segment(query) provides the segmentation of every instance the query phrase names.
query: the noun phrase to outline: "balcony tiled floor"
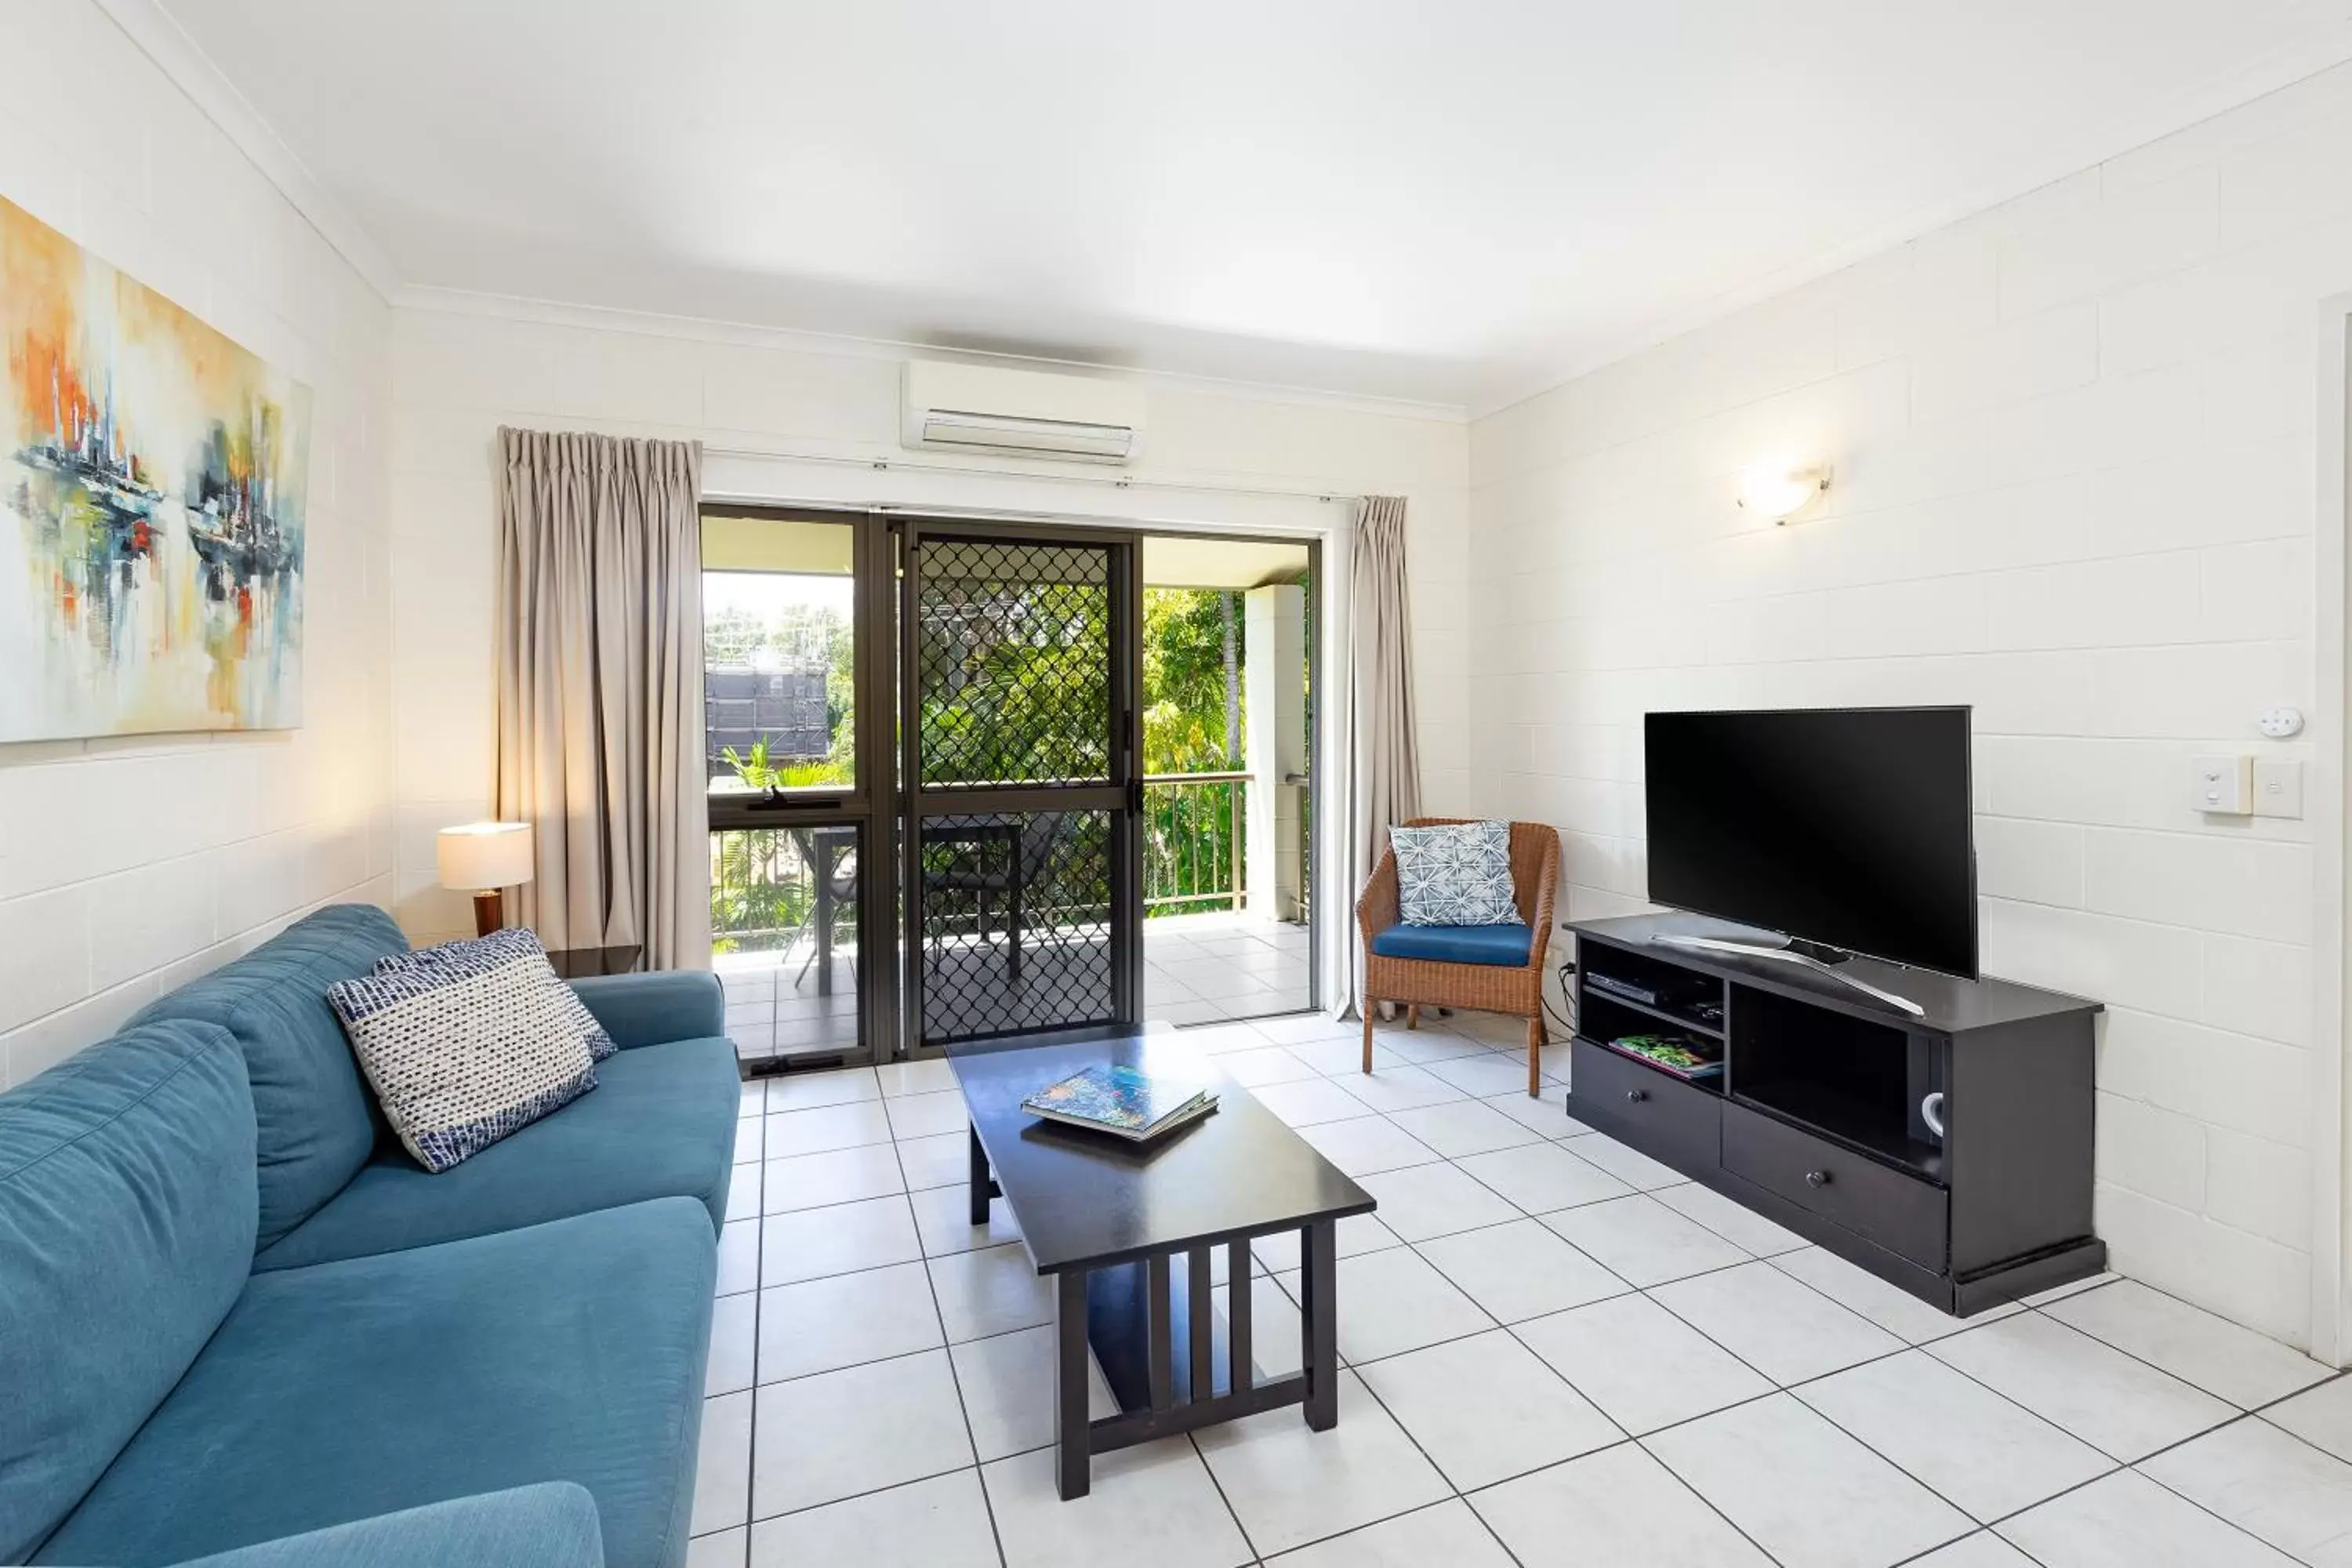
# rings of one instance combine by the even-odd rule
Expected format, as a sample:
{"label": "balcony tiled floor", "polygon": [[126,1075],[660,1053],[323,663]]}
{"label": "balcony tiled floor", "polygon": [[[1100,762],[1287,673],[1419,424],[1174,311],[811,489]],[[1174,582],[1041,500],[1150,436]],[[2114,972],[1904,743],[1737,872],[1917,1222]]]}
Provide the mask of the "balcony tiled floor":
{"label": "balcony tiled floor", "polygon": [[[1144,921],[1146,1019],[1191,1026],[1298,1012],[1309,1006],[1307,928],[1227,912],[1167,916]],[[746,1062],[856,1050],[857,1014],[853,955],[835,949],[830,994],[821,992],[819,972],[805,943],[787,956],[772,951],[718,954],[713,962],[726,992],[728,1031]],[[1053,972],[1097,951],[1085,942],[1049,944],[1034,941],[1024,945],[1026,991],[1032,1001],[1054,994]],[[941,955],[969,1007],[974,988],[1000,971],[1002,945],[973,944],[965,963],[954,952]],[[1030,1005],[1018,1020],[1023,1026],[1046,1026],[1056,1021]]]}

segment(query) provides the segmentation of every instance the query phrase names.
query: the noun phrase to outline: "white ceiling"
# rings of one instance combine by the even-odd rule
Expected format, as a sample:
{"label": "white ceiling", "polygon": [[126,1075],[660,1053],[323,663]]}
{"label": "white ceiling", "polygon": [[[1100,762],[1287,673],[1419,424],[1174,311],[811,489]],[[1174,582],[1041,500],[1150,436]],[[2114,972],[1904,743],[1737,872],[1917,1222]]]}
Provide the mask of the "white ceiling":
{"label": "white ceiling", "polygon": [[1186,0],[1174,4],[914,0],[159,0],[405,283],[1486,407],[1546,385],[1731,308],[2352,56],[2347,0]]}

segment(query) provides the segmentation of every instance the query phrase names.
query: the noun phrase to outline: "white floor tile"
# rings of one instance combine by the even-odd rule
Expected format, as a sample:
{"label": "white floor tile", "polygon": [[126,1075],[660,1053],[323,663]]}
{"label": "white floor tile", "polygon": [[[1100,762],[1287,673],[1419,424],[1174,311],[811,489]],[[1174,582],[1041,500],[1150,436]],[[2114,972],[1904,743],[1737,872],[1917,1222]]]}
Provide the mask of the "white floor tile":
{"label": "white floor tile", "polygon": [[[1350,1215],[1337,1223],[1334,1249],[1338,1257],[1345,1258],[1402,1245],[1402,1239],[1377,1215]],[[1254,1262],[1265,1272],[1292,1271],[1300,1268],[1302,1257],[1298,1232],[1292,1230],[1257,1237],[1251,1243]]]}
{"label": "white floor tile", "polygon": [[952,1065],[943,1058],[883,1065],[876,1069],[881,1094],[887,1098],[951,1090],[957,1087]]}
{"label": "white floor tile", "polygon": [[1300,1129],[1300,1136],[1345,1174],[1359,1178],[1385,1171],[1430,1163],[1439,1158],[1434,1152],[1382,1117],[1370,1114],[1351,1120],[1324,1122]]}
{"label": "white floor tile", "polygon": [[[1255,1381],[1263,1382],[1294,1374],[1303,1366],[1302,1321],[1297,1306],[1288,1292],[1271,1275],[1258,1275],[1252,1279],[1252,1363]],[[1213,1308],[1221,1319],[1230,1322],[1230,1286],[1213,1289]]]}
{"label": "white floor tile", "polygon": [[1975,1522],[1785,1393],[1718,1413],[1644,1440],[1656,1457],[1785,1568],[1882,1568],[1972,1532]]}
{"label": "white floor tile", "polygon": [[1451,1500],[1271,1559],[1281,1568],[1517,1568],[1493,1533],[1464,1500]]}
{"label": "white floor tile", "polygon": [[1220,1489],[1256,1550],[1266,1556],[1427,1505],[1449,1495],[1445,1480],[1352,1373],[1341,1372],[1338,1392],[1339,1419],[1334,1428],[1318,1434],[1307,1427],[1298,1408],[1288,1407],[1201,1429],[1194,1436]]}
{"label": "white floor tile", "polygon": [[763,1209],[768,1214],[781,1213],[881,1196],[904,1191],[904,1181],[896,1152],[886,1142],[767,1161],[763,1166]]}
{"label": "white floor tile", "polygon": [[969,1223],[969,1187],[959,1186],[925,1188],[909,1195],[925,1256],[936,1256],[1017,1241],[1020,1237],[1019,1227],[1009,1205],[1000,1198],[989,1203],[989,1224],[976,1227]]}
{"label": "white floor tile", "polygon": [[1576,1137],[1567,1146],[1585,1159],[1638,1190],[1652,1191],[1689,1182],[1688,1176],[1603,1133],[1595,1132]]}
{"label": "white floor tile", "polygon": [[1529,1214],[1542,1214],[1574,1205],[1623,1196],[1632,1191],[1624,1183],[1574,1155],[1564,1143],[1547,1142],[1474,1156],[1456,1162],[1460,1168]]}
{"label": "white floor tile", "polygon": [[1052,1321],[1054,1310],[1052,1280],[1038,1275],[1024,1246],[1018,1243],[931,1258],[928,1264],[950,1342],[958,1342]]}
{"label": "white floor tile", "polygon": [[1524,1220],[1448,1236],[1419,1244],[1416,1250],[1492,1316],[1507,1325],[1625,1293],[1627,1283],[1535,1220]]}
{"label": "white floor tile", "polygon": [[1818,1247],[1807,1247],[1772,1258],[1773,1265],[1910,1343],[1920,1344],[2024,1310],[2017,1302],[2005,1303],[1966,1319],[1955,1317]]}
{"label": "white floor tile", "polygon": [[1453,1058],[1429,1064],[1427,1070],[1468,1095],[1481,1099],[1514,1093],[1528,1099],[1526,1068],[1523,1057],[1516,1058],[1490,1051],[1481,1056]]}
{"label": "white floor tile", "polygon": [[689,1541],[685,1568],[746,1568],[746,1547],[748,1530],[742,1526],[693,1538]]}
{"label": "white floor tile", "polygon": [[970,1171],[969,1131],[898,1141],[897,1147],[905,1181],[909,1191],[967,1183]]}
{"label": "white floor tile", "polygon": [[2138,1468],[2152,1479],[2304,1563],[2338,1568],[2352,1563],[2352,1466],[2261,1421],[2247,1418],[2145,1460]]}
{"label": "white floor tile", "polygon": [[1092,1458],[1089,1493],[1066,1502],[1057,1496],[1052,1452],[1043,1449],[991,1464],[982,1470],[1008,1568],[1093,1568],[1109,1559],[1139,1568],[1234,1568],[1254,1561],[1254,1554],[1192,1444],[1181,1436]]}
{"label": "white floor tile", "polygon": [[2031,1506],[2115,1468],[2113,1459],[1916,1349],[1848,1370],[1792,1390],[1806,1404],[1980,1521],[1991,1521]]}
{"label": "white floor tile", "polygon": [[899,1195],[767,1216],[761,1223],[761,1280],[765,1287],[913,1260],[921,1255],[907,1197]]}
{"label": "white floor tile", "polygon": [[732,1393],[751,1388],[755,1380],[759,1302],[755,1292],[719,1298],[714,1303],[704,1392],[706,1396]]}
{"label": "white floor tile", "polygon": [[1629,1294],[1515,1326],[1513,1331],[1613,1421],[1637,1436],[1769,1393],[1772,1386],[1765,1378],[1646,1297]]}
{"label": "white floor tile", "polygon": [[1783,1387],[1902,1349],[1902,1342],[1762,1261],[1659,1286],[1653,1298]]}
{"label": "white floor tile", "polygon": [[1555,1139],[1580,1135],[1591,1130],[1587,1125],[1565,1114],[1563,1096],[1549,1089],[1540,1098],[1526,1096],[1523,1087],[1516,1091],[1481,1098],[1481,1102],[1546,1137]]}
{"label": "white floor tile", "polygon": [[937,1350],[762,1386],[757,1392],[758,1438],[753,1454],[752,1501],[754,1519],[763,1519],[971,1466],[975,1461],[947,1353]]}
{"label": "white floor tile", "polygon": [[1185,1044],[1208,1055],[1215,1056],[1275,1047],[1276,1042],[1254,1026],[1243,1023],[1226,1023],[1181,1029],[1178,1037]]}
{"label": "white floor tile", "polygon": [[756,1218],[728,1221],[721,1228],[719,1245],[715,1295],[722,1297],[756,1289],[759,1282],[759,1254],[761,1221]]}
{"label": "white floor tile", "polygon": [[[1324,1037],[1286,1042],[1293,1054],[1323,1075],[1344,1078],[1363,1076],[1360,1038],[1351,1033],[1338,1038]],[[1407,1065],[1392,1050],[1376,1042],[1371,1061],[1375,1071]],[[1272,1034],[1271,1020],[1260,1025]]]}
{"label": "white floor tile", "polygon": [[1295,1129],[1364,1117],[1370,1108],[1334,1080],[1319,1076],[1298,1080],[1275,1083],[1250,1091],[1265,1107]]}
{"label": "white floor tile", "polygon": [[746,1079],[742,1083],[739,1115],[747,1117],[763,1114],[766,1108],[766,1078]]}
{"label": "white floor tile", "polygon": [[1411,1031],[1392,1030],[1380,1035],[1378,1044],[1404,1062],[1421,1065],[1487,1054],[1486,1044],[1425,1025],[1422,1028]]}
{"label": "white floor tile", "polygon": [[1468,1500],[1491,1526],[1523,1568],[1614,1568],[1653,1563],[1674,1568],[1772,1568],[1769,1559],[1640,1446],[1624,1443],[1484,1491]]}
{"label": "white floor tile", "polygon": [[1000,1568],[990,1513],[976,1469],[966,1469],[761,1521],[751,1528],[749,1568],[802,1568],[814,1564],[858,1564],[860,1568]]}
{"label": "white floor tile", "polygon": [[2027,1312],[1933,1342],[1925,1351],[2119,1460],[2130,1463],[2219,1424],[2237,1414],[2231,1406],[2038,1312]]}
{"label": "white floor tile", "polygon": [[2352,1378],[2340,1378],[2263,1411],[2263,1418],[2307,1440],[2340,1458],[2352,1463]]}
{"label": "white floor tile", "polygon": [[884,1100],[888,1121],[894,1138],[907,1139],[970,1131],[970,1113],[961,1092],[953,1089],[940,1092],[897,1096]]}
{"label": "white floor tile", "polygon": [[[1054,1443],[1055,1328],[1046,1325],[955,1344],[950,1351],[979,1458],[983,1463]],[[1090,1352],[1088,1359],[1090,1418],[1117,1415],[1116,1404]]]}
{"label": "white floor tile", "polygon": [[746,1523],[750,1518],[754,1396],[749,1390],[704,1400],[690,1532],[700,1535]]}
{"label": "white floor tile", "polygon": [[875,1100],[879,1095],[876,1069],[863,1068],[817,1072],[776,1074],[767,1079],[766,1110],[772,1113]]}
{"label": "white floor tile", "polygon": [[1448,1159],[1454,1159],[1538,1142],[1543,1134],[1482,1101],[1458,1098],[1449,1102],[1389,1113],[1393,1121]]}
{"label": "white floor tile", "polygon": [[1260,1020],[1254,1027],[1274,1043],[1288,1046],[1310,1045],[1335,1040],[1357,1045],[1360,1039],[1360,1023],[1352,1020],[1336,1021],[1321,1014],[1308,1013],[1289,1016]]}
{"label": "white floor tile", "polygon": [[878,1098],[872,1100],[776,1113],[772,1110],[766,1119],[766,1152],[769,1159],[878,1143],[887,1143],[892,1137],[888,1121]]}
{"label": "white floor tile", "polygon": [[2121,1277],[2111,1271],[2102,1272],[2039,1292],[2030,1294],[2022,1298],[2022,1305],[2033,1308],[2044,1307],[2074,1295],[2103,1288],[2116,1281]]}
{"label": "white floor tile", "polygon": [[1360,1373],[1389,1411],[1458,1490],[1470,1490],[1561,1461],[1622,1439],[1622,1431],[1557,1376],[1517,1339],[1501,1330],[1419,1350],[1364,1367]]}
{"label": "white floor tile", "polygon": [[1998,1531],[2046,1568],[2292,1568],[2293,1560],[2137,1473],[2121,1471],[2056,1499],[2000,1525]]}
{"label": "white floor tile", "polygon": [[2037,1568],[2032,1560],[1990,1530],[1984,1530],[1915,1560],[1905,1568]]}
{"label": "white floor tile", "polygon": [[759,1297],[758,1382],[772,1383],[937,1347],[944,1342],[928,1277],[921,1264],[911,1262],[782,1286],[762,1291]]}
{"label": "white floor tile", "polygon": [[1276,1084],[1314,1079],[1320,1078],[1314,1068],[1286,1048],[1262,1043],[1255,1047],[1232,1051],[1218,1056],[1215,1064],[1237,1083],[1255,1089]]}
{"label": "white floor tile", "polygon": [[1357,1073],[1341,1080],[1350,1095],[1366,1105],[1383,1112],[1396,1112],[1466,1100],[1461,1089],[1435,1077],[1423,1068],[1402,1063],[1368,1074]]}
{"label": "white floor tile", "polygon": [[[1339,1261],[1339,1353],[1352,1364],[1494,1328],[1494,1321],[1412,1248],[1400,1247],[1361,1255]],[[1301,1275],[1286,1273],[1276,1278],[1294,1300],[1300,1300]]]}
{"label": "white floor tile", "polygon": [[1519,1209],[1451,1163],[1438,1163],[1379,1173],[1360,1178],[1360,1184],[1379,1202],[1378,1218],[1397,1236],[1409,1243],[1520,1218]]}
{"label": "white floor tile", "polygon": [[2099,1289],[2064,1299],[2043,1309],[2049,1315],[2246,1409],[2268,1404],[2333,1376],[2332,1369],[2266,1337],[2126,1279]]}
{"label": "white floor tile", "polygon": [[1748,1254],[1713,1232],[1643,1194],[1577,1206],[1545,1215],[1543,1223],[1633,1286],[1645,1288],[1748,1261]]}
{"label": "white floor tile", "polygon": [[1769,1257],[1810,1245],[1805,1238],[1723,1195],[1694,1182],[1654,1191],[1654,1197],[1758,1257]]}
{"label": "white floor tile", "polygon": [[729,1221],[756,1218],[761,1211],[761,1167],[747,1163],[734,1166],[731,1172],[724,1214]]}
{"label": "white floor tile", "polygon": [[739,1117],[733,1149],[733,1163],[737,1165],[758,1163],[762,1157],[764,1143],[764,1118],[754,1116]]}

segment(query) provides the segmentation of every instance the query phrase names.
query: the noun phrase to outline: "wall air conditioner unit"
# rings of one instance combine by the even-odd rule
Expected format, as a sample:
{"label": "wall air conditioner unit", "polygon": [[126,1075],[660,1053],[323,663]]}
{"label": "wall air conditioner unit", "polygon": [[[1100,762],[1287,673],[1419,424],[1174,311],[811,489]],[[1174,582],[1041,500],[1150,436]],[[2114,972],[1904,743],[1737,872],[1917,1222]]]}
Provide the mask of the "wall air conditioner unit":
{"label": "wall air conditioner unit", "polygon": [[1076,376],[919,360],[904,365],[902,440],[908,447],[946,448],[1066,460],[1119,463],[1134,460],[1140,449],[1144,413],[1142,389],[1129,383]]}

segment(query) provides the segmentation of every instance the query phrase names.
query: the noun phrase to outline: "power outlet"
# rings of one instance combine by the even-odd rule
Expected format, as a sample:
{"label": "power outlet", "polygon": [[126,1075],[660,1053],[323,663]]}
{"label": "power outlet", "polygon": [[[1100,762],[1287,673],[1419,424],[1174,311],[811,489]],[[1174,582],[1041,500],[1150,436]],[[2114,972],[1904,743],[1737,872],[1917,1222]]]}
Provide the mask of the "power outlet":
{"label": "power outlet", "polygon": [[2195,759],[2195,809],[2212,815],[2249,815],[2252,808],[2252,759],[2246,754],[2200,756]]}
{"label": "power outlet", "polygon": [[2293,760],[2255,761],[2252,770],[2252,814],[2260,816],[2298,818],[2303,816],[2303,768],[2300,761]]}

